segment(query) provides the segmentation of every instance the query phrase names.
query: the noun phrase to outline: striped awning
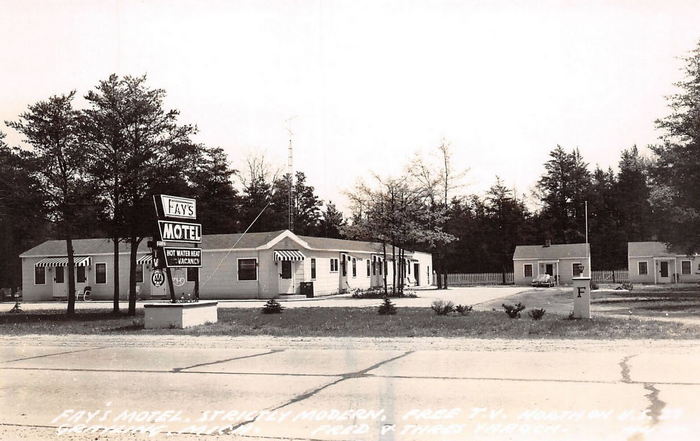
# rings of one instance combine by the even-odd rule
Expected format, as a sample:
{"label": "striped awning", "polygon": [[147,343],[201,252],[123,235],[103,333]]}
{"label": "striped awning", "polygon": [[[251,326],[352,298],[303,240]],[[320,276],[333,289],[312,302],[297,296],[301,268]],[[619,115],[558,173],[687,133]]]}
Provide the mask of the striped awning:
{"label": "striped awning", "polygon": [[274,253],[274,261],[301,261],[305,259],[305,257],[302,253],[297,250],[275,250]]}
{"label": "striped awning", "polygon": [[[34,267],[49,267],[68,266],[68,257],[51,257],[49,258],[45,258],[36,263]],[[90,257],[79,257],[75,256],[74,259],[74,263],[76,267],[81,266],[90,266]]]}
{"label": "striped awning", "polygon": [[151,254],[147,254],[142,256],[137,259],[136,263],[139,264],[151,263],[152,259],[152,255]]}

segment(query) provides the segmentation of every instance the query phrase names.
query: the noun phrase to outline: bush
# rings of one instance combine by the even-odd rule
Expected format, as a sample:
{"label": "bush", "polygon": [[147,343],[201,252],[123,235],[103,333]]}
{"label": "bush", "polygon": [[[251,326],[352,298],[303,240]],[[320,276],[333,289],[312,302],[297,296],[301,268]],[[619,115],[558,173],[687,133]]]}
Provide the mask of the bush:
{"label": "bush", "polygon": [[447,315],[453,311],[454,311],[454,306],[453,302],[449,301],[446,302],[442,300],[436,300],[432,302],[431,309],[438,315]]}
{"label": "bush", "polygon": [[520,303],[520,302],[515,305],[507,304],[502,304],[503,309],[504,307],[505,312],[511,319],[516,318],[520,318],[520,312],[525,309],[525,306]]}
{"label": "bush", "polygon": [[388,297],[384,299],[383,303],[379,306],[378,310],[378,314],[381,315],[394,315],[398,312],[395,306]]}
{"label": "bush", "polygon": [[625,282],[616,288],[616,290],[624,290],[631,291],[633,290],[633,286],[632,283],[628,282]]}
{"label": "bush", "polygon": [[599,288],[598,284],[595,282],[591,281],[591,290],[598,290]]}
{"label": "bush", "polygon": [[471,312],[473,308],[472,306],[462,305],[458,305],[456,306],[455,306],[454,310],[461,315],[467,315]]}
{"label": "bush", "polygon": [[352,290],[352,298],[367,299],[382,299],[386,297],[399,298],[413,298],[417,297],[414,291],[405,291],[404,293],[400,293],[392,294],[390,290],[387,295],[385,295],[383,287],[372,287],[364,290],[359,288]]}
{"label": "bush", "polygon": [[262,309],[262,313],[267,314],[269,314],[282,313],[284,308],[283,308],[281,304],[274,299],[271,299],[267,301]]}
{"label": "bush", "polygon": [[529,311],[529,316],[534,320],[541,320],[545,314],[546,310],[542,308],[538,308],[540,309],[533,309]]}

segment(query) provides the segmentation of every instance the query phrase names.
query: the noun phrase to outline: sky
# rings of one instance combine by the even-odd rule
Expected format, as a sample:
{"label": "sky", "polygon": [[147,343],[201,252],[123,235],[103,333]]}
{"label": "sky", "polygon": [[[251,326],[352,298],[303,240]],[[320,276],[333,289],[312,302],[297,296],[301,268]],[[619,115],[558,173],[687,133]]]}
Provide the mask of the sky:
{"label": "sky", "polygon": [[[285,0],[273,1],[150,1],[84,0],[66,1],[0,0],[0,121],[13,120],[33,102],[75,89],[80,97],[111,74],[148,76],[148,85],[167,90],[167,107],[181,110],[180,122],[198,125],[197,141],[226,149],[234,168],[243,169],[247,155],[263,152],[276,167],[286,168],[289,127],[293,131],[294,169],[304,171],[319,196],[347,210],[346,192],[361,179],[371,182],[372,174],[399,176],[417,152],[430,159],[444,138],[451,144],[454,169],[468,170],[460,192],[484,194],[498,176],[517,192],[529,194],[541,173],[549,152],[559,144],[567,149],[578,148],[590,166],[616,166],[621,151],[635,144],[643,149],[659,140],[654,121],[668,113],[664,97],[674,92],[673,83],[681,79],[682,58],[700,42],[700,4],[696,0],[478,1]],[[10,144],[21,144],[20,136],[0,122]],[[85,106],[81,97],[75,106]]]}

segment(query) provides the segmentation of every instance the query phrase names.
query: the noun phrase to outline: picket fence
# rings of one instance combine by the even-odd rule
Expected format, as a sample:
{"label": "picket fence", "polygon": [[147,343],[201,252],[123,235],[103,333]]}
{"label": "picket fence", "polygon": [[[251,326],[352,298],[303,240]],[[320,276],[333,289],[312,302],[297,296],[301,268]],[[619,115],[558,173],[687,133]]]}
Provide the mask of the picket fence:
{"label": "picket fence", "polygon": [[[448,285],[456,286],[461,285],[495,285],[504,284],[503,277],[503,273],[451,273],[447,275]],[[514,273],[510,272],[505,274],[505,284],[514,284]]]}
{"label": "picket fence", "polygon": [[628,270],[595,270],[591,272],[591,280],[596,283],[622,283],[629,282],[629,275]]}

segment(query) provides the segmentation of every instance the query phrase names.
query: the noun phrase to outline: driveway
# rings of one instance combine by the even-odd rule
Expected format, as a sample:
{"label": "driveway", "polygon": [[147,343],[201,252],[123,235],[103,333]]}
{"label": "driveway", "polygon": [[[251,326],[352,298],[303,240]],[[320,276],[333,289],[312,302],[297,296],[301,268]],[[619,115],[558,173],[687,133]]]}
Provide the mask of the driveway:
{"label": "driveway", "polygon": [[[433,301],[438,300],[452,301],[455,305],[459,304],[468,305],[478,305],[482,303],[505,298],[528,290],[528,287],[503,286],[492,286],[488,287],[452,287],[447,290],[426,289],[416,290],[417,298],[403,298],[391,299],[399,307],[430,307]],[[283,301],[285,308],[310,307],[374,307],[381,303],[381,299],[355,299],[348,295],[308,298]],[[259,308],[265,299],[244,300],[219,300],[219,308]],[[22,303],[22,309],[26,311],[57,309],[66,309],[66,302],[46,301],[47,302]],[[111,309],[112,301],[89,301],[87,302],[76,302],[76,309],[80,310],[99,309]],[[1,311],[9,311],[14,303],[2,303]],[[121,302],[120,307],[124,309],[128,308],[128,302]],[[137,308],[141,308],[145,302],[137,302]]]}

